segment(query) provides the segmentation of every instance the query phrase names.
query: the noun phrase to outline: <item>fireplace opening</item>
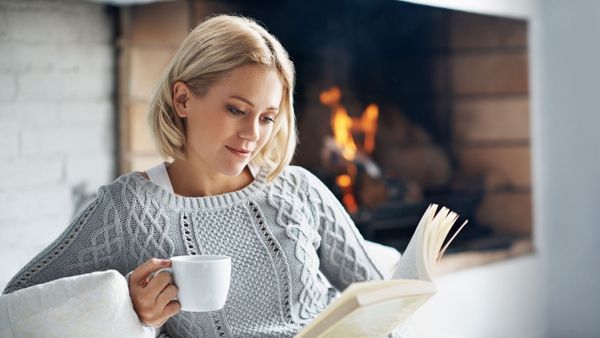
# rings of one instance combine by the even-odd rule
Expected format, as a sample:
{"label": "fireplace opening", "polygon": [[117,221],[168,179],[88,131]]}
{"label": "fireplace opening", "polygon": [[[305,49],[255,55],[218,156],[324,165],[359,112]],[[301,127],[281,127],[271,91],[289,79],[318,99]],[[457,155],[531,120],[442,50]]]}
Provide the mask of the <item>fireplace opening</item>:
{"label": "fireplace opening", "polygon": [[[122,131],[122,170],[142,170],[161,160],[151,145],[150,134],[135,126],[145,126],[145,110],[150,89],[188,31],[209,16],[221,13],[242,13],[259,20],[283,42],[296,66],[295,106],[300,137],[295,163],[304,166],[323,180],[346,208],[365,238],[393,246],[402,252],[427,204],[437,203],[453,209],[470,222],[449,249],[478,252],[447,256],[444,265],[455,265],[446,271],[531,252],[531,194],[527,44],[527,22],[523,21],[440,9],[393,0],[266,1],[256,2],[186,0],[132,6],[122,12],[119,42],[121,84],[127,91],[120,92]],[[167,31],[155,27],[170,27]]]}
{"label": "fireplace opening", "polygon": [[435,203],[449,207],[469,222],[451,249],[457,251],[495,249],[509,246],[516,238],[531,237],[531,196],[530,192],[527,55],[527,25],[525,21],[466,13],[394,1],[324,1],[282,2],[268,1],[244,7],[243,12],[261,21],[280,39],[291,55],[297,70],[296,109],[300,139],[296,163],[309,169],[326,183],[351,215],[364,237],[403,250],[428,204]]}

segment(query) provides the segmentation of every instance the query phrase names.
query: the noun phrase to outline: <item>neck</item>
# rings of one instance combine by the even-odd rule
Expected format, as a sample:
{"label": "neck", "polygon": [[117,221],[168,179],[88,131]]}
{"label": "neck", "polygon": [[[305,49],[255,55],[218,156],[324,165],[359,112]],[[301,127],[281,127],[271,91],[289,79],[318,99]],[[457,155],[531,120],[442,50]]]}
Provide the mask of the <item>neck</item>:
{"label": "neck", "polygon": [[216,195],[236,191],[241,189],[251,183],[254,179],[251,173],[247,167],[237,176],[228,176],[207,170],[204,166],[195,165],[191,161],[177,159],[167,166],[167,171],[175,194],[186,197],[198,197]]}

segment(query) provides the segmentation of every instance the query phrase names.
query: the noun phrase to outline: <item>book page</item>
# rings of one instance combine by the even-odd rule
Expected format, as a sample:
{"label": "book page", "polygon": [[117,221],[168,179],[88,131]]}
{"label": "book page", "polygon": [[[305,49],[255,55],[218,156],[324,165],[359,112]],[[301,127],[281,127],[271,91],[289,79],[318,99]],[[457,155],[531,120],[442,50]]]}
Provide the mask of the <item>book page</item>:
{"label": "book page", "polygon": [[392,279],[398,279],[405,278],[431,281],[435,273],[435,264],[446,248],[466,223],[466,221],[456,232],[448,242],[446,246],[442,247],[445,239],[458,217],[457,214],[444,207],[437,212],[437,204],[431,204],[423,215],[406,249],[396,267]]}
{"label": "book page", "polygon": [[411,239],[407,247],[403,253],[399,261],[396,265],[394,272],[391,279],[419,279],[417,267],[417,263],[416,242],[417,233],[415,233]]}
{"label": "book page", "polygon": [[431,294],[420,295],[398,298],[376,303],[366,306],[359,307],[343,319],[332,326],[318,338],[366,338],[385,337],[400,325],[431,297]]}
{"label": "book page", "polygon": [[[305,327],[295,338],[309,338],[318,336],[337,323],[345,321],[348,316],[359,307],[366,307],[393,299],[399,299],[425,295],[429,296],[435,293],[436,289],[434,284],[430,282],[414,280],[390,280],[386,281],[371,281],[355,283],[351,285],[336,299],[312,322]],[[397,322],[398,326],[402,322]]]}
{"label": "book page", "polygon": [[431,281],[431,277],[426,273],[424,261],[425,257],[424,244],[424,235],[425,227],[428,226],[432,219],[433,213],[435,213],[435,209],[430,206],[423,215],[406,249],[403,253],[400,260],[397,265],[392,277],[394,279],[418,279]]}
{"label": "book page", "polygon": [[376,292],[379,290],[384,290],[392,286],[404,285],[410,281],[395,280],[390,281],[372,281],[353,283],[341,293],[339,297],[334,300],[324,311],[319,314],[316,319],[306,326],[295,338],[314,337],[314,334],[306,334],[309,332],[322,332],[335,323],[341,320],[354,310],[360,306],[357,296],[363,293]]}
{"label": "book page", "polygon": [[385,301],[396,298],[408,297],[425,294],[435,294],[437,290],[433,282],[419,280],[399,279],[397,280],[387,281],[382,287],[375,289],[367,289],[363,290],[356,295],[357,302],[361,306],[366,306],[371,304]]}

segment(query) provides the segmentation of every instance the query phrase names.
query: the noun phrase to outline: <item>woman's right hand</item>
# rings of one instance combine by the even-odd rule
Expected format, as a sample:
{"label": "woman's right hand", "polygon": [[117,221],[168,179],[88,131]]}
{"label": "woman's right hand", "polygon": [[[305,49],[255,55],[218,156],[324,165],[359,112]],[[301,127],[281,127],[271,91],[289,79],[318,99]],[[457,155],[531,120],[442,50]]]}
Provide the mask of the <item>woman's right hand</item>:
{"label": "woman's right hand", "polygon": [[152,258],[147,261],[138,267],[131,273],[129,281],[129,291],[133,306],[141,322],[153,327],[160,327],[171,317],[178,313],[181,307],[179,302],[175,300],[178,290],[176,286],[171,283],[171,274],[167,271],[159,273],[152,278],[151,274],[160,269],[170,267],[171,263],[170,260]]}

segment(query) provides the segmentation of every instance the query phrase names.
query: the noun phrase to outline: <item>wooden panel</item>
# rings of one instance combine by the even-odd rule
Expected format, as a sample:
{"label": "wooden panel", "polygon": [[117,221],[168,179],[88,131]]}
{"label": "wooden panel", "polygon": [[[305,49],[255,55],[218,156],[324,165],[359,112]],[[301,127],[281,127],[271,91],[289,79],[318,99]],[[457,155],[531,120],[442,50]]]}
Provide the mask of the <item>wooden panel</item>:
{"label": "wooden panel", "polygon": [[155,166],[164,161],[166,161],[157,155],[151,156],[138,155],[134,155],[129,157],[126,161],[125,165],[126,171],[124,172],[137,171],[144,171],[150,168]]}
{"label": "wooden panel", "polygon": [[145,102],[137,102],[130,105],[128,114],[130,127],[129,132],[129,142],[130,146],[129,151],[130,153],[149,154],[155,154],[157,153],[154,141],[151,135],[149,126],[147,120],[147,114],[148,104]]}
{"label": "wooden panel", "polygon": [[429,188],[438,188],[444,186],[450,181],[452,174],[452,168],[447,153],[441,148],[437,146],[424,144],[403,146],[388,143],[377,145],[381,148],[375,151],[388,155],[380,158],[376,157],[377,162],[384,168],[408,182],[419,184],[420,187]]}
{"label": "wooden panel", "polygon": [[453,49],[470,48],[516,47],[523,47],[527,46],[527,22],[523,20],[519,20],[503,18],[459,12],[452,12],[450,15],[450,44]]}
{"label": "wooden panel", "polygon": [[175,54],[176,50],[169,47],[140,47],[134,46],[129,49],[130,60],[129,89],[130,99],[143,100],[148,100],[150,97],[154,88],[167,65]]}
{"label": "wooden panel", "polygon": [[487,189],[509,188],[529,188],[531,185],[530,147],[526,145],[522,146],[495,146],[465,147],[457,148],[456,153],[460,169],[467,175],[480,176],[484,176]]}
{"label": "wooden panel", "polygon": [[451,80],[453,93],[460,95],[503,94],[524,94],[528,93],[528,70],[527,55],[525,51],[517,52],[465,54],[458,54],[451,57],[450,62]]}
{"label": "wooden panel", "polygon": [[172,1],[131,6],[122,9],[120,18],[121,34],[118,38],[120,47],[119,73],[120,157],[120,172],[126,172],[133,170],[144,169],[154,163],[159,159],[146,122],[147,105],[153,90],[156,85],[166,66],[189,31],[191,18],[190,11],[191,5],[189,1]]}
{"label": "wooden panel", "polygon": [[477,215],[480,222],[489,225],[501,233],[511,233],[525,235],[531,235],[532,231],[532,208],[531,193],[527,191],[525,192],[501,192],[489,193],[485,196],[479,209]]}
{"label": "wooden panel", "polygon": [[453,106],[453,119],[452,123],[454,140],[461,142],[496,141],[527,141],[529,138],[529,101],[528,97],[519,97],[515,98],[490,98],[470,100],[457,100]]}
{"label": "wooden panel", "polygon": [[190,6],[187,1],[168,1],[142,5],[132,6],[130,13],[130,42],[134,44],[167,45],[177,45],[182,42],[189,31],[190,25],[189,10]]}
{"label": "wooden panel", "polygon": [[242,9],[237,6],[233,3],[229,2],[229,3],[221,1],[206,1],[193,1],[193,9],[194,13],[193,24],[194,26],[198,24],[207,19],[207,17],[212,16],[218,14],[228,14],[241,11]]}

